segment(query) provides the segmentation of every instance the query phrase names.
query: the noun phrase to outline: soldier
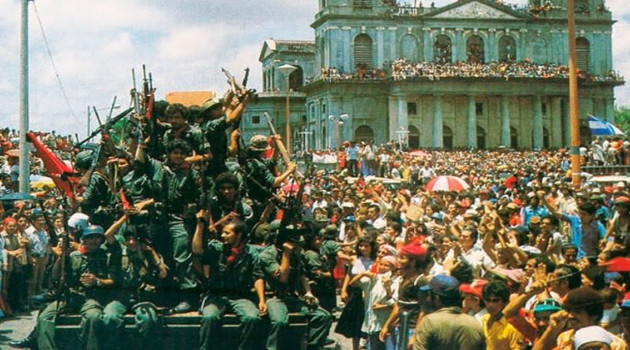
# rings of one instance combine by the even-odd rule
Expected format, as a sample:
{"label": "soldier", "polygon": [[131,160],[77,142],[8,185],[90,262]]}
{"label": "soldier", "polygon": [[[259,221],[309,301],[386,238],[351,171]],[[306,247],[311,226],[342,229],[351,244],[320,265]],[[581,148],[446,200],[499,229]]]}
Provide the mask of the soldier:
{"label": "soldier", "polygon": [[105,240],[102,226],[92,225],[83,229],[81,240],[81,249],[72,252],[67,258],[66,266],[61,266],[62,259],[58,259],[54,265],[52,275],[53,279],[58,279],[64,268],[66,275],[66,280],[68,291],[67,301],[56,301],[51,303],[38,315],[36,328],[37,344],[41,350],[58,349],[54,339],[55,327],[55,319],[58,310],[77,312],[82,315],[81,330],[79,337],[85,349],[97,349],[102,348],[104,339],[103,314],[103,307],[108,301],[111,296],[111,289],[115,285],[118,274],[115,264],[111,264],[108,256],[115,247],[109,247],[101,246]]}
{"label": "soldier", "polygon": [[303,252],[303,257],[305,266],[306,276],[312,283],[313,294],[317,297],[320,302],[321,306],[329,312],[332,312],[336,305],[335,281],[332,273],[336,265],[337,257],[347,261],[352,261],[351,257],[345,254],[336,242],[331,239],[325,240],[325,236],[326,228],[305,237],[305,249]]}
{"label": "soldier", "polygon": [[[223,227],[221,235],[222,241],[210,240],[205,247],[203,238],[204,220],[205,213],[201,211],[197,214],[198,222],[192,244],[193,252],[198,255],[202,255],[202,262],[205,266],[204,274],[207,281],[204,287],[204,296],[201,308],[202,317],[200,335],[200,350],[219,349],[221,345],[216,340],[220,337],[221,315],[231,311],[240,317],[241,325],[241,335],[238,349],[252,349],[254,345],[254,339],[255,331],[260,321],[260,315],[266,313],[266,307],[263,274],[253,247],[247,243],[248,233],[246,224],[238,220],[232,221]],[[251,291],[254,287],[257,298]]]}
{"label": "soldier", "polygon": [[88,177],[88,182],[81,196],[78,196],[77,199],[83,212],[90,216],[92,223],[100,225],[103,227],[109,227],[113,221],[109,208],[111,207],[112,199],[109,181],[103,169],[97,168],[90,172],[93,164],[95,155],[93,151],[85,150],[77,154],[74,166],[82,175]]}
{"label": "soldier", "polygon": [[177,139],[180,139],[185,141],[194,154],[199,155],[201,152],[204,142],[201,130],[197,127],[188,123],[188,110],[184,105],[177,103],[167,106],[165,113],[166,117],[171,124],[171,128],[164,133],[164,144],[168,144]]}
{"label": "soldier", "polygon": [[319,301],[312,293],[307,279],[303,272],[304,267],[301,257],[301,249],[298,235],[295,239],[283,242],[279,248],[274,244],[270,244],[260,253],[259,257],[265,277],[268,293],[272,295],[267,301],[267,309],[271,325],[267,341],[267,349],[271,350],[280,349],[287,349],[286,344],[282,344],[281,340],[286,339],[285,333],[288,322],[288,313],[293,312],[301,312],[307,316],[309,325],[308,338],[308,349],[318,349],[325,344],[332,322],[332,317],[330,313],[319,306]]}
{"label": "soldier", "polygon": [[[139,344],[144,348],[152,348],[156,346],[153,332],[159,325],[159,319],[157,315],[157,308],[154,302],[158,304],[158,291],[162,280],[168,275],[168,269],[161,256],[146,242],[139,241],[134,231],[123,229],[123,223],[128,220],[130,214],[135,214],[138,210],[142,210],[143,204],[138,204],[131,212],[127,212],[109,228],[105,234],[107,245],[117,245],[119,239],[123,241],[121,251],[122,255],[112,258],[119,259],[122,272],[120,280],[120,287],[117,297],[104,308],[104,323],[108,331],[113,332],[108,339],[108,349],[117,349],[122,348],[122,331],[124,327],[124,315],[130,307],[135,315],[136,328],[142,340]],[[118,234],[122,227],[122,234]]]}
{"label": "soldier", "polygon": [[226,164],[228,153],[228,141],[227,130],[233,123],[237,123],[241,115],[223,116],[223,103],[219,100],[215,98],[206,101],[201,107],[200,115],[203,120],[201,127],[204,136],[210,146],[212,156],[208,163],[207,173],[212,179],[219,174],[228,171]]}
{"label": "soldier", "polygon": [[[210,232],[214,234],[221,231],[221,220],[226,221],[230,218],[237,218],[243,221],[248,225],[248,229],[253,227],[254,221],[254,217],[252,209],[249,205],[243,202],[239,194],[239,182],[236,176],[226,172],[217,176],[215,183],[215,196],[210,206],[210,213],[212,221],[209,228]],[[233,215],[228,217],[229,213]]]}
{"label": "soldier", "polygon": [[192,310],[190,303],[194,297],[193,290],[197,286],[192,265],[192,256],[189,243],[189,235],[184,226],[184,220],[188,214],[194,217],[201,193],[199,185],[200,181],[198,173],[189,167],[185,160],[189,150],[185,142],[181,140],[176,140],[167,146],[167,159],[166,164],[145,157],[140,150],[135,160],[145,164],[150,168],[149,172],[152,176],[153,186],[156,190],[155,197],[157,214],[152,218],[149,234],[149,238],[158,252],[163,255],[167,264],[171,270],[171,280],[173,287],[177,290],[173,299],[180,301],[171,311],[178,313]]}
{"label": "soldier", "polygon": [[270,164],[264,159],[264,153],[270,148],[264,135],[255,135],[250,140],[250,144],[248,148],[248,157],[244,165],[246,176],[246,181],[250,199],[253,201],[254,216],[259,217],[263,210],[270,200],[275,189],[281,185],[296,169],[296,164],[291,162],[287,165],[287,169],[279,176],[275,176],[270,169]]}

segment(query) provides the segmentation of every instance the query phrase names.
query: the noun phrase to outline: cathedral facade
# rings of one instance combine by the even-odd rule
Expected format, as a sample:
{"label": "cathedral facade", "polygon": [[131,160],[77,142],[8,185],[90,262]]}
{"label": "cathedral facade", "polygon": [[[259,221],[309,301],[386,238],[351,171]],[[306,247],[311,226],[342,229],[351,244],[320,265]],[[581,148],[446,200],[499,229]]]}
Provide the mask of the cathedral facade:
{"label": "cathedral facade", "polygon": [[[289,96],[293,143],[296,148],[334,148],[343,140],[372,141],[377,144],[401,139],[412,148],[530,148],[537,149],[563,147],[570,144],[568,69],[568,38],[566,0],[530,0],[529,6],[519,8],[488,0],[459,0],[440,8],[416,1],[412,4],[402,4],[393,0],[319,0],[319,10],[312,24],[315,34],[314,41],[266,40],[259,57],[263,67],[263,88],[257,102],[249,105],[245,115],[244,131],[251,134],[265,130],[261,118],[267,111],[279,130],[284,130],[286,97]],[[590,114],[614,121],[614,87],[623,84],[623,79],[613,71],[611,30],[614,22],[603,0],[575,0],[577,64],[579,71],[579,110],[583,141],[588,141],[589,134],[586,119]],[[277,68],[287,63],[296,69],[287,77]]]}

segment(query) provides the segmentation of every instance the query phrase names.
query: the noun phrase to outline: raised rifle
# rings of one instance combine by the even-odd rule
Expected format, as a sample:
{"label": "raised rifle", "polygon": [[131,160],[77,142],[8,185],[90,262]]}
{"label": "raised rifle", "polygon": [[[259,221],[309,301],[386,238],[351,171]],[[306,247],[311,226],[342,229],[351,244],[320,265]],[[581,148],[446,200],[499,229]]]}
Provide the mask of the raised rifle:
{"label": "raised rifle", "polygon": [[[290,155],[285,146],[283,141],[277,137],[274,137],[274,141],[286,166],[287,166],[291,163]],[[270,133],[274,136],[278,135],[276,131],[270,116],[266,111],[263,116],[265,116]],[[304,175],[296,169],[295,174],[298,179],[303,179]]]}

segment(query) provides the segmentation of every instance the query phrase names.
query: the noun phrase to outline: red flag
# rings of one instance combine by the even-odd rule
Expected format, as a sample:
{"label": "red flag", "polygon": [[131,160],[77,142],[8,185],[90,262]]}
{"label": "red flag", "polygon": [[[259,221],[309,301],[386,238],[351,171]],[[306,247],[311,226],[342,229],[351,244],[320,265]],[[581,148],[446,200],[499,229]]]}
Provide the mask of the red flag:
{"label": "red flag", "polygon": [[[73,172],[73,169],[60,160],[56,155],[40,142],[40,140],[34,134],[29,132],[26,135],[35,148],[38,156],[43,162],[48,176],[50,176],[58,189],[66,194],[71,199],[73,199],[73,188],[80,180],[78,176],[72,176]],[[61,178],[62,174],[66,174],[66,180]]]}

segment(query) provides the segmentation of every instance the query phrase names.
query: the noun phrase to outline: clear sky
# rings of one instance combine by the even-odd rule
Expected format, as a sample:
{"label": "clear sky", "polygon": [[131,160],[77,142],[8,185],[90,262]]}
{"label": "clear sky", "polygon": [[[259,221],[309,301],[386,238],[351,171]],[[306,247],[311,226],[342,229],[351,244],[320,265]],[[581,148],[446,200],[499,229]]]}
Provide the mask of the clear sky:
{"label": "clear sky", "polygon": [[[30,124],[32,130],[54,130],[66,134],[78,132],[81,137],[85,135],[87,127],[87,107],[108,108],[116,95],[121,108],[129,107],[129,91],[132,87],[131,69],[135,68],[139,81],[143,62],[153,75],[157,98],[162,99],[167,91],[214,90],[221,94],[228,88],[220,67],[225,67],[238,77],[242,77],[244,67],[251,67],[250,87],[261,89],[261,73],[258,58],[263,41],[268,38],[314,40],[314,33],[310,25],[317,10],[318,0],[110,0],[104,1],[82,0],[36,0],[30,6]],[[20,0],[0,0],[0,123],[0,127],[18,128],[19,94],[19,50]],[[608,0],[607,4],[617,22],[613,31],[614,68],[630,79],[630,33],[630,7],[625,0]],[[66,103],[45,46],[34,5],[41,19],[58,74],[69,98]],[[630,105],[630,87],[625,86],[616,89],[617,105]],[[454,0],[435,0],[436,7],[447,4]],[[505,0],[509,3],[523,3],[527,0]]]}

